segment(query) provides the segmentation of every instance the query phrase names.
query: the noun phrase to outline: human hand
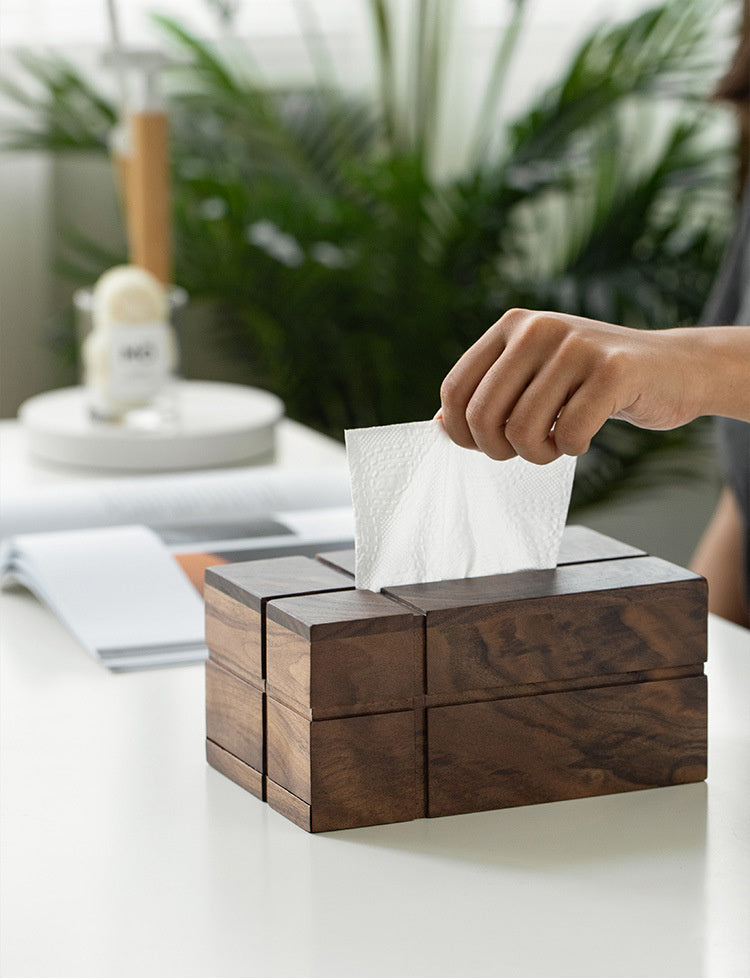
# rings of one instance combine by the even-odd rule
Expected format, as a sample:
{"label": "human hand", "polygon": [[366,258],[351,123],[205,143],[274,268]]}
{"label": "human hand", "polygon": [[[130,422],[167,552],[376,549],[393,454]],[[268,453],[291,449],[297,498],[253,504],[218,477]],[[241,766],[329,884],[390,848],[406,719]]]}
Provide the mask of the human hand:
{"label": "human hand", "polygon": [[451,439],[462,447],[479,449],[499,461],[519,455],[535,463],[548,463],[563,454],[581,455],[607,418],[620,418],[644,428],[669,429],[690,421],[700,412],[704,378],[695,343],[700,333],[711,333],[714,328],[655,331],[638,330],[570,315],[520,310],[508,311],[463,355],[442,383],[440,418]]}

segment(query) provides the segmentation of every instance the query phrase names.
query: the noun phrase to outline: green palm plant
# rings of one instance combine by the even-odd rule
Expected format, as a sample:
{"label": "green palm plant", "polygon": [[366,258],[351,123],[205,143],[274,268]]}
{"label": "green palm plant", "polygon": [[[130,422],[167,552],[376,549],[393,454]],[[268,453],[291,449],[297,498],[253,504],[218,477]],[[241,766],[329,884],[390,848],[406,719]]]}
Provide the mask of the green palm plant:
{"label": "green palm plant", "polygon": [[[439,148],[450,121],[442,110],[453,5],[447,0],[413,0],[407,72],[399,72],[392,9],[385,0],[370,0],[379,76],[372,98],[356,98],[338,88],[326,50],[307,31],[317,78],[306,88],[263,84],[247,49],[238,55],[201,40],[174,18],[154,18],[165,42],[179,56],[168,80],[173,137],[177,279],[192,295],[215,303],[217,336],[247,362],[247,377],[281,393],[291,415],[339,437],[344,427],[430,417],[437,407],[440,380],[461,352],[509,306],[554,309],[651,329],[696,321],[718,261],[728,224],[731,151],[707,137],[715,112],[700,97],[710,86],[711,7],[700,0],[670,0],[626,23],[599,27],[581,45],[564,73],[518,117],[503,125],[497,113],[524,21],[525,0],[514,0],[456,176],[441,174]],[[27,54],[24,66],[47,93],[33,100],[21,86],[5,91],[34,111],[32,123],[11,134],[10,145],[53,149],[104,148],[115,111],[70,64]],[[684,467],[696,440],[695,427],[663,435],[607,423],[579,470],[573,506],[589,503],[662,472],[665,457]],[[68,237],[65,272],[87,282],[114,260],[75,235]]]}

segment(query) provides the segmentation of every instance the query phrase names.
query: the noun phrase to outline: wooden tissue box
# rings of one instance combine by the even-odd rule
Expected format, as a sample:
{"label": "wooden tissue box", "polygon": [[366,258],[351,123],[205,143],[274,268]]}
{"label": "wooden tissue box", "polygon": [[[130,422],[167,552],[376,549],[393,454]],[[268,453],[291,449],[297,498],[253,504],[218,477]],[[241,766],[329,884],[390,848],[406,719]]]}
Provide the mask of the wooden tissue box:
{"label": "wooden tissue box", "polygon": [[587,529],[566,527],[557,568],[385,589],[378,594],[353,588],[353,552],[255,561],[217,567],[206,571],[206,705],[207,757],[211,765],[308,831],[325,831],[699,781],[706,777],[706,584],[702,577]]}

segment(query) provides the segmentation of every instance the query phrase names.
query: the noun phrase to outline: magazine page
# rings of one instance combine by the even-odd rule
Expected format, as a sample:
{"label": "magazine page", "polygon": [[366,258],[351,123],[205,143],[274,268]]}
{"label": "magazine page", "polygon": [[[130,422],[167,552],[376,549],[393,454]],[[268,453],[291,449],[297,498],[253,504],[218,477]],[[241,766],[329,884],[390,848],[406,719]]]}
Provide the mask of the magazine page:
{"label": "magazine page", "polygon": [[161,540],[148,528],[136,526],[20,535],[5,541],[0,550],[0,569],[3,587],[19,583],[34,593],[52,610],[93,656],[114,670],[204,660],[204,609],[201,597]]}
{"label": "magazine page", "polygon": [[206,658],[204,639],[203,581],[206,568],[221,564],[294,554],[313,556],[319,552],[353,548],[353,515],[350,506],[274,514],[266,518],[231,525],[225,522],[156,531],[141,525],[78,529],[14,535],[0,543],[0,587],[24,586],[42,600],[93,656],[115,670],[191,662]]}

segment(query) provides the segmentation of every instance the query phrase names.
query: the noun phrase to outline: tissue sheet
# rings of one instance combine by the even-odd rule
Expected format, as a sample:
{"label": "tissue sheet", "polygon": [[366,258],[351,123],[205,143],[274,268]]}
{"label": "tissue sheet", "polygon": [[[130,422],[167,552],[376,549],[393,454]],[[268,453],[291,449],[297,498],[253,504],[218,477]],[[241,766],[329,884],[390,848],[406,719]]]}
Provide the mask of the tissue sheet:
{"label": "tissue sheet", "polygon": [[550,568],[556,565],[572,487],[576,459],[564,456],[543,467],[519,458],[498,462],[479,452],[458,447],[450,440],[441,423],[437,420],[351,430],[345,432],[354,512],[356,554],[355,587],[379,591],[382,587],[502,573],[531,568]]}

